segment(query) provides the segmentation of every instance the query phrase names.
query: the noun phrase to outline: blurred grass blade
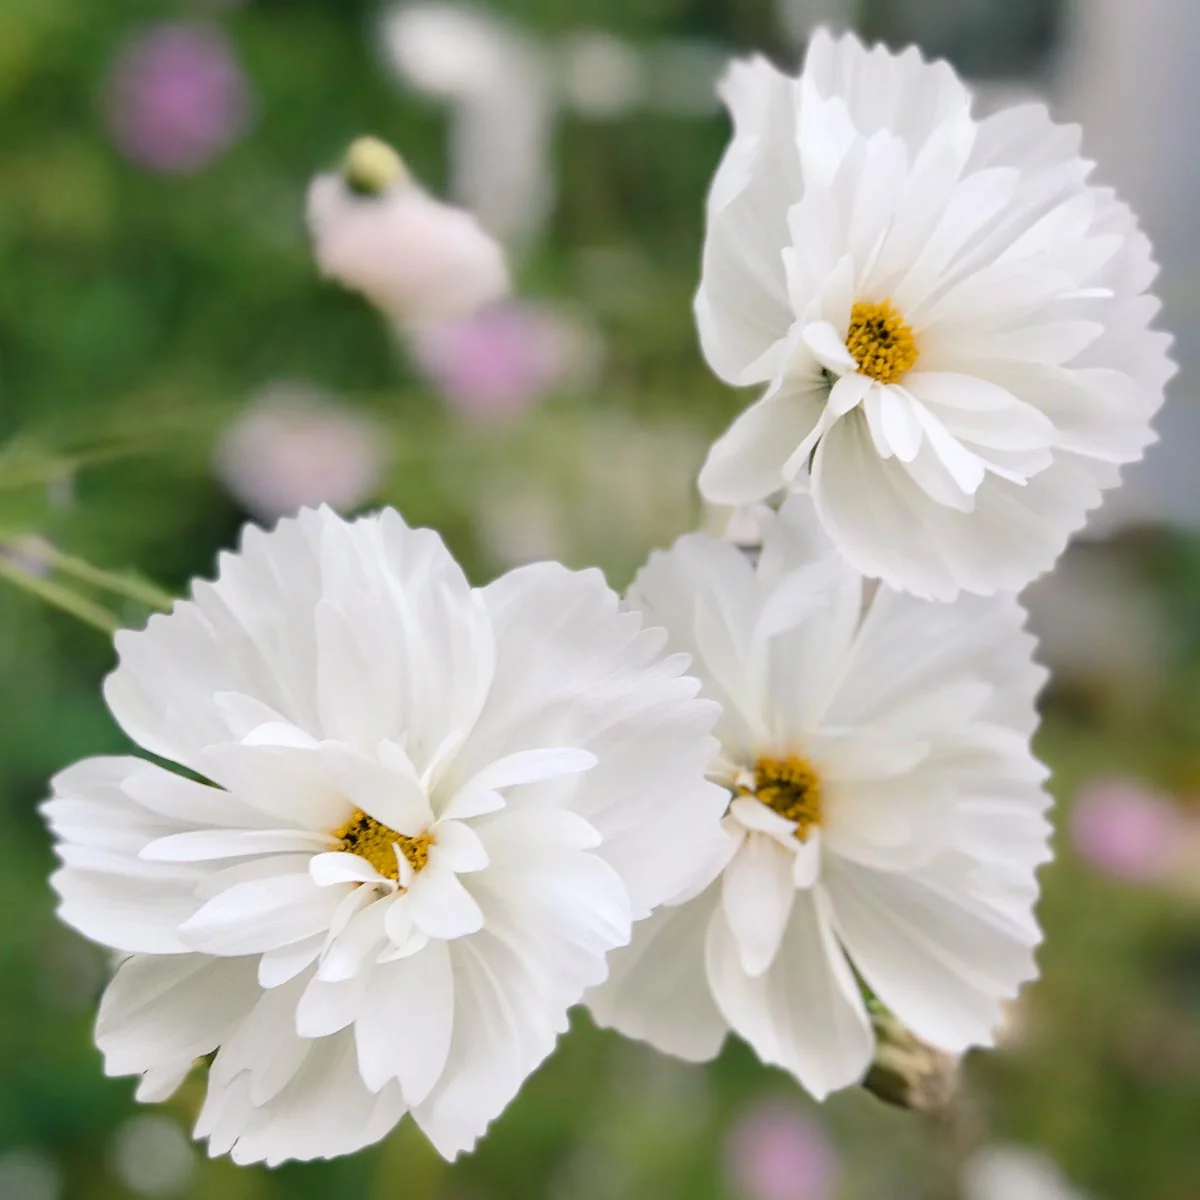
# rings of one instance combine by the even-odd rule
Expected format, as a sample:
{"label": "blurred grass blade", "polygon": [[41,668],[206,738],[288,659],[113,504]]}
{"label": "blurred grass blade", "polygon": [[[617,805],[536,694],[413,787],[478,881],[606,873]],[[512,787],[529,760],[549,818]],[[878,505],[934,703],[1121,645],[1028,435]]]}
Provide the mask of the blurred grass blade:
{"label": "blurred grass blade", "polygon": [[102,606],[53,581],[40,578],[23,568],[0,546],[0,577],[47,603],[73,616],[110,636],[114,635],[120,627],[120,622],[114,614]]}
{"label": "blurred grass blade", "polygon": [[152,583],[126,573],[109,571],[92,565],[84,560],[64,553],[48,543],[39,541],[32,553],[54,569],[99,589],[130,599],[156,611],[170,612],[177,598]]}

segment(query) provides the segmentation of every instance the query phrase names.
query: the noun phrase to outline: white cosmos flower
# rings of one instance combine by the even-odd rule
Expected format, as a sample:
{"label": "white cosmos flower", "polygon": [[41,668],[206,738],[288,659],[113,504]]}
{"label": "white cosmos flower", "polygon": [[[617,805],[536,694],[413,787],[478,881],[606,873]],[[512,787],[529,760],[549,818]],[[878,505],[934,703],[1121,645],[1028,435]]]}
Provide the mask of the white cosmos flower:
{"label": "white cosmos flower", "polygon": [[537,563],[473,591],[436,533],[409,529],[393,511],[348,524],[324,508],[245,535],[240,553],[224,555],[216,583],[196,582],[191,601],[116,639],[121,663],[106,684],[106,699],[126,733],[148,752],[188,770],[186,775],[136,757],[87,759],[58,775],[46,810],[63,864],[53,879],[65,922],[125,956],[102,1002],[96,1034],[109,1074],[141,1074],[143,1100],[169,1096],[199,1056],[216,1051],[196,1134],[238,1161],[308,1159],[345,1153],[381,1138],[407,1110],[445,1157],[471,1147],[565,1030],[567,1008],[605,977],[605,952],[628,941],[631,922],[694,883],[721,841],[722,790],[704,781],[716,705],[698,698],[681,656],[661,657],[665,636],[623,610],[599,574]]}
{"label": "white cosmos flower", "polygon": [[1138,459],[1153,436],[1150,424],[1172,372],[1167,335],[1148,329],[1159,303],[1145,293],[1157,271],[1132,212],[1107,189],[1087,182],[1092,165],[1079,156],[1079,129],[1054,125],[1042,105],[1028,104],[976,121],[968,91],[946,65],[817,33],[798,81],[786,78],[762,59],[734,63],[722,88],[736,131],[712,186],[697,315],[705,355],[720,377],[736,385],[767,384],[765,392],[714,446],[700,477],[701,491],[714,504],[748,504],[785,487],[812,491],[820,520],[845,557],[863,573],[928,598],[1019,589],[1050,566],[1125,463]]}
{"label": "white cosmos flower", "polygon": [[807,498],[795,497],[768,528],[757,568],[735,547],[704,534],[690,535],[651,559],[632,585],[628,603],[667,629],[674,649],[691,652],[705,692],[724,706],[717,730],[722,747],[710,774],[728,789],[726,861],[720,878],[689,901],[659,910],[610,961],[610,980],[588,1000],[599,1021],[686,1059],[703,1060],[716,1055],[729,1028],[747,1040],[765,1062],[785,1068],[818,1098],[860,1079],[873,1058],[873,1033],[856,976],[916,1035],[953,1054],[990,1041],[1006,1000],[1034,975],[1036,868],[1049,858],[1044,768],[1031,755],[1035,695],[1043,680],[1015,599],[968,597],[951,606],[929,602],[880,586],[872,596],[821,533]]}

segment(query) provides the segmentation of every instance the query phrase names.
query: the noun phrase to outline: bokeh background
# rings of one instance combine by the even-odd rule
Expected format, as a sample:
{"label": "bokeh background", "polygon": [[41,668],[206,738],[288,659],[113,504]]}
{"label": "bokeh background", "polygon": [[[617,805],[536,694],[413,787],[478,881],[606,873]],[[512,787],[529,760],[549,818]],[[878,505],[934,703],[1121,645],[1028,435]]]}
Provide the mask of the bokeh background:
{"label": "bokeh background", "polygon": [[[1200,1193],[1200,496],[1197,375],[1200,169],[1192,119],[1200,107],[1200,6],[1189,0],[499,0],[491,8],[337,0],[0,0],[0,1200],[522,1198],[742,1200],[1194,1200]],[[824,20],[950,58],[976,85],[984,107],[1036,91],[1086,128],[1085,148],[1143,215],[1165,264],[1161,288],[1183,368],[1160,424],[1165,441],[1030,600],[1054,676],[1039,747],[1055,770],[1058,860],[1045,872],[1043,979],[1014,1008],[997,1052],[970,1058],[959,1117],[937,1124],[854,1091],[819,1107],[735,1044],[710,1068],[685,1067],[577,1021],[472,1159],[447,1167],[409,1126],[352,1160],[269,1171],[209,1161],[186,1137],[202,1082],[156,1110],[135,1106],[132,1081],[104,1079],[90,1028],[107,960],[53,919],[48,839],[35,810],[50,774],[77,757],[125,748],[97,690],[114,658],[107,638],[29,593],[88,595],[135,626],[147,608],[94,587],[75,558],[180,593],[242,526],[322,498],[350,511],[387,502],[441,531],[478,581],[538,556],[600,566],[622,587],[648,552],[702,520],[692,482],[708,442],[744,401],[705,373],[690,320],[706,187],[728,132],[712,87],[728,54],[756,48],[792,66],[814,22]],[[305,184],[364,131],[389,139],[430,187],[472,208],[509,247],[519,287],[513,303],[415,342],[402,340],[359,298],[317,278],[302,221]]]}

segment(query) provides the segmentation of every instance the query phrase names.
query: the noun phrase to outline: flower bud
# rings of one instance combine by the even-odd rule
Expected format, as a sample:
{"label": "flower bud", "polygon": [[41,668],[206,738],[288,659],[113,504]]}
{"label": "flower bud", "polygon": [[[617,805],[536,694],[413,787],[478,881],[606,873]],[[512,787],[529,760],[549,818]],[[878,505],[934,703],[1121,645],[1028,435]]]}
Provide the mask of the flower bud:
{"label": "flower bud", "polygon": [[319,272],[360,293],[399,326],[412,327],[428,320],[461,318],[508,294],[509,276],[504,250],[470,213],[435,199],[410,178],[399,156],[383,143],[366,137],[352,145],[342,173],[321,174],[310,183],[306,213]]}

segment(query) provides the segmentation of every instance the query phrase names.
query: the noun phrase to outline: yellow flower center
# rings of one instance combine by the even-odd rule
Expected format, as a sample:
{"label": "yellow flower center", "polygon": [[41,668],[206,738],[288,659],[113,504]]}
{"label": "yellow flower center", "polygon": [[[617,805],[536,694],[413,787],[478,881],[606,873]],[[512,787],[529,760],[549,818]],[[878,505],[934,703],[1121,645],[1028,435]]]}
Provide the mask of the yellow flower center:
{"label": "yellow flower center", "polygon": [[878,303],[856,302],[853,307],[846,346],[858,365],[858,372],[885,384],[895,383],[916,364],[919,355],[913,330],[889,300]]}
{"label": "yellow flower center", "polygon": [[762,757],[754,764],[754,787],[744,786],[738,789],[740,795],[752,795],[781,816],[796,823],[794,835],[799,841],[806,841],[812,827],[821,825],[823,813],[820,776],[806,759],[793,755],[784,758]]}
{"label": "yellow flower center", "polygon": [[412,837],[401,834],[371,817],[357,808],[349,820],[332,833],[340,842],[340,850],[361,856],[382,875],[393,880],[398,880],[399,867],[394,847],[398,847],[416,873],[426,865],[429,847],[433,844],[433,837],[427,831]]}

